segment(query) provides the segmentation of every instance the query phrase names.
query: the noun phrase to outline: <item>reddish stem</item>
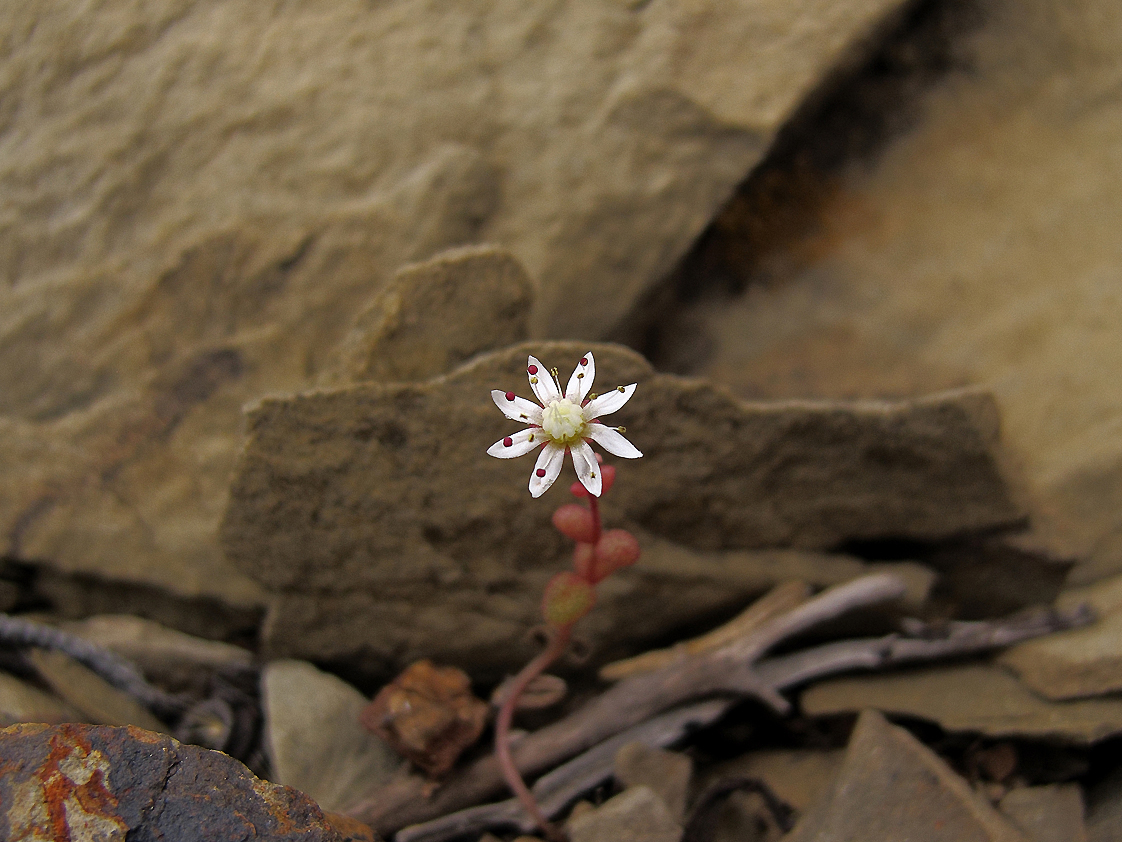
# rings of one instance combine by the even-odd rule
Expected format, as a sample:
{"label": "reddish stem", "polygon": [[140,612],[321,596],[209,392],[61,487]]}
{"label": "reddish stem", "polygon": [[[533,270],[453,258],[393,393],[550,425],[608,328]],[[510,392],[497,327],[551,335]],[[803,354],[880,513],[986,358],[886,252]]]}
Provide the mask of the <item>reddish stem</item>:
{"label": "reddish stem", "polygon": [[594,531],[592,545],[598,543],[602,533],[601,520],[597,497],[591,494],[587,495],[587,497],[593,521],[593,527]]}
{"label": "reddish stem", "polygon": [[547,648],[531,661],[519,672],[502,701],[496,720],[495,733],[495,751],[503,775],[511,789],[527,812],[532,816],[542,830],[551,839],[565,838],[551,826],[524,782],[511,755],[509,734],[517,701],[531,682],[545,671],[564,651],[570,641],[572,624],[556,627]]}

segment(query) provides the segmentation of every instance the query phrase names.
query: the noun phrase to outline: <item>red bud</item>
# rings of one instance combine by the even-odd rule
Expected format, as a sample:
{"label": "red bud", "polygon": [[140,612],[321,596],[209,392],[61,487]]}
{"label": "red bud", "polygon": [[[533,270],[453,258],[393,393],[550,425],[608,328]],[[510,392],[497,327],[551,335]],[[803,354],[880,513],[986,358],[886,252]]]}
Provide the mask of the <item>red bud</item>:
{"label": "red bud", "polygon": [[591,544],[596,538],[595,529],[591,512],[586,508],[578,504],[566,504],[557,509],[553,514],[552,521],[555,527],[562,533],[578,542]]}
{"label": "red bud", "polygon": [[595,547],[595,568],[593,582],[599,582],[616,570],[633,564],[638,560],[641,551],[638,542],[632,534],[622,529],[613,529],[605,532]]}
{"label": "red bud", "polygon": [[589,612],[595,603],[595,591],[592,585],[572,572],[566,571],[554,576],[547,585],[543,597],[542,609],[546,622],[555,627],[569,626]]}
{"label": "red bud", "polygon": [[607,493],[611,488],[614,482],[616,473],[616,468],[611,465],[601,465],[602,491],[602,495]]}

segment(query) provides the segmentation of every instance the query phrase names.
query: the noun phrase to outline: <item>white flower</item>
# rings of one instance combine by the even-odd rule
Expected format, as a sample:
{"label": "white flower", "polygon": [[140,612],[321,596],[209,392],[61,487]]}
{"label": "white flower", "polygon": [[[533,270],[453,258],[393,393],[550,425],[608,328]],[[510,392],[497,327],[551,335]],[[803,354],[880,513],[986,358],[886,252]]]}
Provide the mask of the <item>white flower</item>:
{"label": "white flower", "polygon": [[533,497],[539,497],[555,482],[561,470],[566,451],[571,453],[578,478],[591,495],[601,496],[602,484],[597,458],[589,443],[594,442],[610,453],[625,458],[638,458],[643,455],[621,433],[624,429],[604,425],[597,419],[623,408],[634,392],[636,385],[620,386],[605,395],[589,395],[595,373],[593,354],[587,353],[580,361],[569,380],[565,392],[561,391],[556,371],[551,375],[535,357],[529,355],[527,369],[531,387],[541,406],[510,393],[492,389],[492,399],[507,418],[527,424],[527,429],[503,438],[488,449],[488,454],[500,458],[514,458],[542,448],[528,484]]}

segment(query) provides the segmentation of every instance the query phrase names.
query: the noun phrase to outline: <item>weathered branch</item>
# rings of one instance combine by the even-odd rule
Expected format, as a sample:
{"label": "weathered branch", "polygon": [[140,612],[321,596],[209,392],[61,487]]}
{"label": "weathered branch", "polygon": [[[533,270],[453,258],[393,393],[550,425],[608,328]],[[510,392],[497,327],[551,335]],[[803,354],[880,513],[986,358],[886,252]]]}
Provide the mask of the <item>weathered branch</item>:
{"label": "weathered branch", "polygon": [[[810,681],[857,669],[867,670],[987,651],[1047,633],[1087,624],[1093,618],[1085,607],[1067,613],[1049,611],[1002,620],[930,626],[912,622],[902,634],[827,644],[787,655],[759,660],[764,653],[782,641],[855,609],[899,598],[904,585],[895,577],[881,573],[836,586],[720,648],[670,660],[662,669],[626,678],[568,717],[522,738],[513,748],[513,758],[523,774],[534,775],[585,752],[539,779],[532,791],[549,815],[554,815],[577,795],[608,777],[615,748],[641,735],[667,733],[676,716],[699,716],[698,710],[715,719],[738,698],[755,698],[783,713],[790,705],[780,692]],[[399,831],[397,842],[440,842],[455,835],[499,826],[530,830],[529,818],[514,801],[468,809],[502,792],[503,782],[494,758],[485,757],[460,772],[431,798],[425,798],[423,778],[397,779],[353,812],[387,836]],[[710,701],[679,708],[688,701],[706,698]]]}
{"label": "weathered branch", "polygon": [[854,670],[878,670],[913,662],[921,662],[985,652],[1046,634],[1086,625],[1094,619],[1087,606],[1081,605],[1070,611],[1042,611],[1001,620],[951,623],[942,628],[911,624],[910,633],[919,637],[891,634],[876,638],[835,642],[759,662],[755,668],[758,678],[778,692],[810,681]]}
{"label": "weathered branch", "polygon": [[[897,577],[880,573],[835,586],[730,645],[713,652],[675,662],[655,672],[638,675],[617,684],[571,715],[524,738],[513,749],[513,758],[523,775],[530,776],[545,770],[630,727],[689,700],[724,693],[757,698],[781,712],[789,711],[789,703],[773,689],[759,680],[751,666],[757,656],[784,639],[856,609],[895,599],[904,593],[904,585]],[[372,798],[356,816],[387,836],[404,826],[421,823],[487,800],[502,791],[503,781],[494,757],[482,758],[458,774],[429,799],[423,795],[424,781],[417,779],[412,789],[401,782]]]}
{"label": "weathered branch", "polygon": [[[581,795],[609,779],[613,775],[615,754],[625,745],[636,741],[658,749],[677,742],[691,730],[712,724],[734,703],[735,699],[713,699],[676,709],[620,733],[539,778],[531,790],[546,816],[553,819]],[[404,828],[395,835],[395,842],[443,842],[461,835],[478,834],[490,829],[511,828],[523,833],[529,833],[535,829],[534,819],[526,813],[516,798],[467,809],[424,823]]]}

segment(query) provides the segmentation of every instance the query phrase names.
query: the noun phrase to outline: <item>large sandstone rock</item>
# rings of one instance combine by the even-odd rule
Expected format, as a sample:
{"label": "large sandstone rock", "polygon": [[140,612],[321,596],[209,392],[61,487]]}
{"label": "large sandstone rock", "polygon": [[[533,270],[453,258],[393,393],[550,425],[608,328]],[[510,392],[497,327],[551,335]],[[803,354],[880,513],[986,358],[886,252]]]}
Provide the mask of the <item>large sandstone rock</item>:
{"label": "large sandstone rock", "polygon": [[880,713],[870,710],[861,713],[832,788],[809,810],[783,842],[863,842],[867,840],[907,839],[916,842],[1028,842],[1028,838],[979,795],[934,753],[901,727],[889,724]]}
{"label": "large sandstone rock", "polygon": [[[14,5],[0,24],[6,55],[0,75],[0,419],[0,552],[248,604],[262,600],[261,591],[222,562],[214,537],[239,436],[241,404],[264,394],[305,389],[338,365],[338,349],[355,319],[400,266],[453,246],[491,240],[511,250],[543,287],[532,321],[537,335],[601,335],[680,256],[804,98],[901,0],[754,0],[692,4],[599,2],[447,4],[428,0],[301,2],[273,6],[247,0],[103,1],[89,8],[51,0]],[[470,312],[442,317],[470,323]]]}
{"label": "large sandstone rock", "polygon": [[[465,669],[509,669],[530,651],[522,633],[537,620],[536,607],[545,582],[564,565],[572,545],[547,522],[551,509],[565,502],[570,467],[545,501],[532,499],[526,488],[533,461],[488,458],[485,448],[515,427],[491,403],[491,387],[529,392],[524,367],[530,350],[546,364],[568,369],[589,346],[572,343],[530,343],[480,357],[447,376],[417,384],[367,384],[264,401],[251,412],[249,441],[234,481],[221,538],[231,559],[276,595],[266,635],[274,651],[315,660],[358,659],[381,671],[398,668],[418,657],[448,658]],[[644,458],[620,464],[617,483],[603,503],[605,522],[656,536],[650,557],[600,586],[602,607],[587,620],[590,635],[620,647],[651,639],[792,576],[822,577],[810,563],[716,551],[792,546],[821,551],[851,540],[886,537],[928,540],[1008,525],[1022,517],[1004,481],[996,451],[993,406],[983,394],[963,392],[903,403],[746,404],[708,383],[654,373],[640,356],[617,346],[594,345],[599,390],[638,381],[635,397],[611,419],[625,425]]]}
{"label": "large sandstone rock", "polygon": [[[722,379],[742,395],[757,398],[903,396],[974,382],[995,390],[1011,449],[1021,457],[1039,501],[1035,517],[1044,545],[1055,553],[1083,559],[1072,578],[1084,582],[1122,571],[1122,378],[1122,348],[1116,328],[1122,319],[1119,268],[1122,264],[1122,175],[1117,138],[1122,132],[1122,8],[1115,0],[995,0],[984,4],[980,28],[957,39],[948,55],[961,72],[950,72],[923,97],[883,119],[911,124],[871,160],[818,178],[817,204],[795,193],[811,211],[803,237],[752,239],[779,212],[762,200],[757,216],[717,224],[754,257],[745,297],[700,308],[689,323],[708,325],[715,355],[689,371]],[[897,72],[915,54],[916,44],[903,44],[885,58]],[[774,172],[764,187],[785,177]]]}

